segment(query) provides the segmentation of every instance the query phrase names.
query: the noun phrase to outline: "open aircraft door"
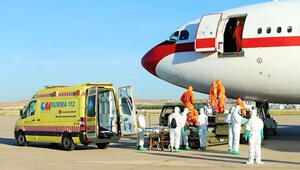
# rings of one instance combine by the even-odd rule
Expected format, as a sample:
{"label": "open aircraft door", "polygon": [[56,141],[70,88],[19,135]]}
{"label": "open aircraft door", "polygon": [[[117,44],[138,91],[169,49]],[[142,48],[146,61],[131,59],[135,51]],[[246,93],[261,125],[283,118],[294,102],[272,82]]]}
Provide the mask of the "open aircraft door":
{"label": "open aircraft door", "polygon": [[201,20],[200,21],[196,35],[195,46],[195,51],[199,53],[215,52],[216,50],[216,42],[218,27],[222,14],[218,13],[219,14],[214,14],[206,15],[202,16]]}
{"label": "open aircraft door", "polygon": [[137,126],[136,119],[136,110],[134,100],[132,87],[131,86],[128,86],[124,87],[120,87],[118,90],[118,96],[119,94],[118,100],[119,98],[120,111],[121,129],[122,135],[126,135],[135,134],[136,132],[136,124]]}

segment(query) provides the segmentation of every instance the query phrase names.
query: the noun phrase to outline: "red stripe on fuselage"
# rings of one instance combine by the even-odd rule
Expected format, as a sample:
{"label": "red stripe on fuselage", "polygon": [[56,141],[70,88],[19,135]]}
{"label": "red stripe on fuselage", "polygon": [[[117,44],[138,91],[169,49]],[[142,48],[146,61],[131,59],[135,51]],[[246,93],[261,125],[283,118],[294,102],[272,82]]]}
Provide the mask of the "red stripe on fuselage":
{"label": "red stripe on fuselage", "polygon": [[194,51],[194,43],[192,42],[193,43],[174,44],[159,45],[153,48],[148,52],[146,53],[142,59],[142,64],[144,68],[152,74],[158,77],[155,70],[158,63],[165,57],[171,54],[179,52],[185,52]]}
{"label": "red stripe on fuselage", "polygon": [[[142,64],[144,68],[152,74],[158,77],[156,71],[156,67],[159,62],[165,57],[169,55],[174,53],[185,52],[194,52],[194,42],[189,42],[191,43],[176,44],[172,44],[158,45],[150,50],[150,51],[146,53],[142,59]],[[279,47],[296,46],[300,46],[300,36],[296,36],[292,37],[276,37],[254,38],[244,38],[242,41],[242,48],[249,48],[270,47]]]}
{"label": "red stripe on fuselage", "polygon": [[250,48],[267,47],[276,47],[293,46],[300,46],[300,37],[298,36],[296,37],[274,37],[256,38],[246,38],[242,40],[242,48]]}
{"label": "red stripe on fuselage", "polygon": [[207,38],[205,39],[197,39],[196,42],[196,46],[197,50],[199,48],[208,48],[215,47],[215,38]]}

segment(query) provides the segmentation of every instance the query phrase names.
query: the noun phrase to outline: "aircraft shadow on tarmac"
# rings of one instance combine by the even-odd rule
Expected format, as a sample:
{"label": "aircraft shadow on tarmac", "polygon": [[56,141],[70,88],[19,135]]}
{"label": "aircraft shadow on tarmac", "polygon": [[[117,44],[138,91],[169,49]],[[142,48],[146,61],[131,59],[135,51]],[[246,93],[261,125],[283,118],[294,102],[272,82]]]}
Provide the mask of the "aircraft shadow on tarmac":
{"label": "aircraft shadow on tarmac", "polygon": [[[165,153],[161,152],[157,153],[149,152],[142,152],[140,153],[154,155],[159,156],[163,156],[180,158],[193,159],[209,161],[220,162],[230,163],[243,164],[249,159],[247,158],[243,158],[235,156],[227,156],[229,155],[223,152],[225,151],[222,151],[218,152],[223,154],[221,155],[217,155],[197,154],[193,154],[196,156],[192,156],[182,155],[179,153]],[[284,161],[276,160],[264,159],[261,161],[268,163],[276,163],[294,165],[300,165],[300,162]],[[205,152],[209,152],[211,151],[207,151]]]}
{"label": "aircraft shadow on tarmac", "polygon": [[[117,148],[132,149],[132,150],[136,149],[136,137],[126,137],[126,140],[120,141],[122,142],[110,144],[109,148]],[[63,150],[62,146],[58,144],[40,143],[30,143],[29,142],[28,147],[42,148],[44,149]],[[4,138],[0,137],[0,144],[12,146],[18,147],[22,147],[20,146],[18,146],[16,140],[13,138]],[[98,149],[96,145],[92,144],[88,146],[81,145],[77,145],[74,151],[79,150],[83,150]]]}
{"label": "aircraft shadow on tarmac", "polygon": [[[57,144],[41,143],[29,143],[27,147],[31,147],[47,149],[59,150],[63,150],[62,146]],[[0,136],[0,144],[8,145],[11,146],[20,147],[22,146],[18,146],[16,140],[13,138],[1,138]],[[85,146],[83,145],[77,145],[75,150],[79,150],[94,149],[98,149],[96,145]]]}
{"label": "aircraft shadow on tarmac", "polygon": [[298,125],[282,125],[278,126],[278,134],[275,136],[270,136],[268,140],[264,140],[263,143],[262,148],[266,148],[278,151],[285,152],[300,152],[300,144],[299,146],[300,138],[300,126]]}
{"label": "aircraft shadow on tarmac", "polygon": [[11,138],[1,138],[0,136],[0,144],[8,145],[13,146],[17,146],[17,143],[15,139]]}

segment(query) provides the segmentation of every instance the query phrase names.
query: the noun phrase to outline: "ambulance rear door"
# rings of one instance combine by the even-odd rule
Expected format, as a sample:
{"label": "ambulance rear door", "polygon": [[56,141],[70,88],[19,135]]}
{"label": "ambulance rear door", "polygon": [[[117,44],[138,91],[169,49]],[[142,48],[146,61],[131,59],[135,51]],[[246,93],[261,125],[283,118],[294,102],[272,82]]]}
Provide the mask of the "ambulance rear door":
{"label": "ambulance rear door", "polygon": [[136,132],[136,124],[137,126],[136,119],[136,110],[134,101],[133,90],[131,86],[127,86],[123,87],[120,87],[118,90],[118,98],[120,107],[120,111],[121,129],[122,135],[126,135],[135,134]]}
{"label": "ambulance rear door", "polygon": [[98,131],[97,126],[97,117],[98,109],[97,88],[95,87],[90,87],[87,91],[86,109],[86,125],[87,137],[90,138],[97,138]]}

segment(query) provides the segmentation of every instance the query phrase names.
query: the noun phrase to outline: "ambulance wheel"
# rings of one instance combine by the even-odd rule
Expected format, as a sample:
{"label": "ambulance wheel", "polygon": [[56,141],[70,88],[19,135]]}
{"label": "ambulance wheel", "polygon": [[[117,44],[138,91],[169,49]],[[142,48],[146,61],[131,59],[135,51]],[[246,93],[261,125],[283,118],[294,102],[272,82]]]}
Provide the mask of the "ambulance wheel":
{"label": "ambulance wheel", "polygon": [[100,149],[107,149],[109,145],[109,143],[96,143],[97,147]]}
{"label": "ambulance wheel", "polygon": [[27,146],[28,144],[28,142],[27,141],[24,133],[20,131],[18,134],[16,140],[17,138],[17,144],[20,146]]}
{"label": "ambulance wheel", "polygon": [[65,135],[65,137],[64,135],[62,141],[62,145],[64,149],[64,150],[69,151],[74,150],[76,146],[73,141],[71,137],[69,135]]}

